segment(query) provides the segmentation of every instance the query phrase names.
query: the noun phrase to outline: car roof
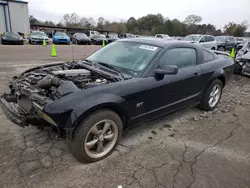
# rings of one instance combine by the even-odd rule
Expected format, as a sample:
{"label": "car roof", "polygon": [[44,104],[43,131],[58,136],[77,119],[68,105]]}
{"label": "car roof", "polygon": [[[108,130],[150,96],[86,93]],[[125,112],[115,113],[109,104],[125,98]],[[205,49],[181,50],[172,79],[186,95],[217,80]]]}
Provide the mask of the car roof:
{"label": "car roof", "polygon": [[170,40],[172,39],[168,40],[163,40],[159,38],[155,38],[151,37],[153,38],[128,38],[118,40],[120,41],[124,41],[140,43],[144,44],[149,45],[160,47],[165,47],[167,45],[175,43],[182,44],[188,44],[186,43],[190,44],[190,43],[186,41]]}

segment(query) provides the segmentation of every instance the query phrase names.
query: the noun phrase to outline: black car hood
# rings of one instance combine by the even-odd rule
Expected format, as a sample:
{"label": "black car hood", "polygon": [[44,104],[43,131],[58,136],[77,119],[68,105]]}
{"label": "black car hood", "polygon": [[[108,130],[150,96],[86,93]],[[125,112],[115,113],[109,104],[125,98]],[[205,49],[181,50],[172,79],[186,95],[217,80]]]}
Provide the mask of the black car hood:
{"label": "black car hood", "polygon": [[14,41],[18,41],[21,40],[19,41],[24,40],[18,37],[15,37],[9,36],[4,39],[5,40]]}
{"label": "black car hood", "polygon": [[80,40],[90,40],[90,38],[84,37],[78,37],[75,39]]}

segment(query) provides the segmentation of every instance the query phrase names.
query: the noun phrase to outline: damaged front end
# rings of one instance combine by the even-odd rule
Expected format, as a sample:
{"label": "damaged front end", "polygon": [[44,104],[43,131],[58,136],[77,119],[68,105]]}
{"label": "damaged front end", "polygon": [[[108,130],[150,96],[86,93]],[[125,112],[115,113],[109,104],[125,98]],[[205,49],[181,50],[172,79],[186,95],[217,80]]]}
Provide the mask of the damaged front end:
{"label": "damaged front end", "polygon": [[[13,79],[9,86],[10,90],[10,93],[2,95],[0,99],[1,107],[6,116],[14,123],[22,127],[30,125],[33,125],[41,128],[52,125],[63,129],[63,125],[58,125],[58,122],[51,118],[44,110],[47,106],[55,101],[75,92],[118,81],[119,79],[112,77],[110,73],[105,74],[105,71],[99,71],[81,60],[77,62],[71,62],[35,67],[24,72],[18,77],[13,77]],[[58,109],[59,111],[63,109]]]}

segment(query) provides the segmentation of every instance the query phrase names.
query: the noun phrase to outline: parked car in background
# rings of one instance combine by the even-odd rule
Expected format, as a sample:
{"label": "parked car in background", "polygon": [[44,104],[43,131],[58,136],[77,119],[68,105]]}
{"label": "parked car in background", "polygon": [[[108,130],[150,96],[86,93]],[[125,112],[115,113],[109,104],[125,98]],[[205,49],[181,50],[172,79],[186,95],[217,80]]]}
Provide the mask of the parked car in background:
{"label": "parked car in background", "polygon": [[72,38],[72,43],[75,44],[86,44],[90,45],[91,43],[91,39],[84,33],[75,33]]}
{"label": "parked car in background", "polygon": [[42,44],[44,40],[45,40],[48,45],[49,41],[49,37],[44,33],[46,32],[40,31],[32,31],[29,38],[29,43],[32,44]]}
{"label": "parked car in background", "polygon": [[236,46],[236,50],[235,48],[236,53],[242,49],[245,45],[250,43],[250,42],[249,42],[246,40],[243,41]]}
{"label": "parked car in background", "polygon": [[234,73],[237,74],[250,76],[250,42],[246,42],[244,45],[236,54],[235,60]]}
{"label": "parked car in background", "polygon": [[231,36],[217,36],[215,37],[216,39],[219,52],[220,51],[230,51],[233,49],[231,48],[236,48],[237,44],[237,41],[235,37]]}
{"label": "parked car in background", "polygon": [[119,35],[107,35],[106,37],[108,41],[108,43],[114,42],[115,41],[119,39],[118,36]]}
{"label": "parked car in background", "polygon": [[189,43],[169,40],[137,38],[135,39],[125,39],[113,42],[83,60],[39,66],[25,71],[13,79],[10,85],[10,92],[2,95],[0,99],[2,110],[10,120],[16,124],[24,127],[30,124],[38,127],[49,126],[57,128],[59,135],[69,139],[70,150],[77,160],[81,162],[95,162],[103,159],[112,153],[121,138],[124,129],[151,121],[186,107],[199,105],[201,109],[208,111],[215,110],[221,98],[224,86],[229,82],[233,72],[234,61],[229,57],[222,57],[200,46]]}
{"label": "parked car in background", "polygon": [[92,44],[97,45],[102,45],[104,41],[105,44],[108,44],[108,40],[105,36],[105,35],[100,34],[100,35],[93,36],[91,39]]}
{"label": "parked car in background", "polygon": [[91,40],[94,36],[99,35],[101,34],[97,31],[93,30],[92,30],[87,30],[89,31],[85,31],[85,33]]}
{"label": "parked car in background", "polygon": [[135,38],[137,37],[133,34],[129,33],[122,33],[118,34],[118,37],[121,38]]}
{"label": "parked car in background", "polygon": [[5,44],[19,44],[23,45],[24,43],[23,37],[21,36],[16,32],[7,32],[3,33],[3,34],[1,38],[3,46]]}
{"label": "parked car in background", "polygon": [[56,32],[53,37],[53,43],[56,44],[69,44],[71,43],[70,38],[65,32]]}
{"label": "parked car in background", "polygon": [[205,48],[213,50],[217,50],[217,42],[214,36],[210,35],[193,34],[189,35],[188,35],[182,40],[188,41],[192,43],[196,43],[204,47]]}
{"label": "parked car in background", "polygon": [[171,39],[169,36],[170,35],[164,34],[156,34],[155,37],[158,38]]}
{"label": "parked car in background", "polygon": [[246,44],[244,43],[248,42],[248,40],[243,38],[236,38],[237,42],[237,46],[239,44]]}

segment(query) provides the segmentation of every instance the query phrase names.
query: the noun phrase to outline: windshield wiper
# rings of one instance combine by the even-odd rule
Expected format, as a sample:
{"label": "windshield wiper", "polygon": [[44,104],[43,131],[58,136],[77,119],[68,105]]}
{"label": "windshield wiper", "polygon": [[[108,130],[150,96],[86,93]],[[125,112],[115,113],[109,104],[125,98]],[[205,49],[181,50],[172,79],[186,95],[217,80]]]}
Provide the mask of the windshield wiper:
{"label": "windshield wiper", "polygon": [[112,65],[101,62],[93,61],[87,59],[83,60],[89,63],[90,63],[95,66],[96,65],[100,65],[104,67],[106,67],[116,72],[120,77],[124,79],[124,75],[118,70],[116,70],[118,69],[114,67],[116,66],[112,66]]}
{"label": "windshield wiper", "polygon": [[97,62],[98,64],[106,67],[110,69],[115,71],[115,72],[119,74],[120,77],[124,78],[123,74],[118,70],[117,69],[116,67],[106,63],[101,62]]}

